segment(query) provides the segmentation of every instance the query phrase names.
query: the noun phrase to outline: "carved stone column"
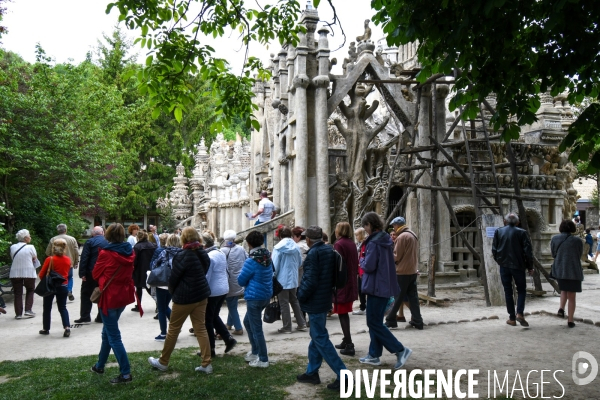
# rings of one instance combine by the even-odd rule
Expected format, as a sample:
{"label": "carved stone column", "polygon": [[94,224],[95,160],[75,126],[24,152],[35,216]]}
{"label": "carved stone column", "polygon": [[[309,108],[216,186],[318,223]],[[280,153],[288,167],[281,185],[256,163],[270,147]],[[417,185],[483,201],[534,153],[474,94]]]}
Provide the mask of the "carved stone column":
{"label": "carved stone column", "polygon": [[245,215],[246,213],[250,212],[250,199],[248,195],[247,188],[247,181],[249,177],[249,173],[247,171],[243,171],[239,174],[240,182],[240,199],[239,199],[241,207],[241,211],[242,215],[241,218],[242,221],[241,230],[245,230],[251,226],[251,221],[248,220]]}
{"label": "carved stone column", "polygon": [[[446,133],[446,111],[445,100],[449,92],[449,87],[446,85],[436,85],[436,115],[433,117],[436,118],[436,139],[440,144],[443,140]],[[440,192],[438,192],[437,209],[437,238],[448,238],[451,236],[450,229],[450,214],[443,200]],[[444,272],[444,265],[448,263],[452,262],[451,240],[442,240],[438,247],[437,260],[438,260],[437,271]],[[444,167],[439,171],[438,176],[441,182],[442,186],[447,186],[447,180]],[[438,153],[438,160],[446,160],[442,153]]]}
{"label": "carved stone column", "polygon": [[226,230],[231,229],[232,219],[232,214],[231,193],[231,189],[232,183],[228,180],[223,183],[225,187],[225,199],[224,204],[225,210],[225,215],[224,226],[221,227],[218,234],[215,232],[216,235],[219,236]]}
{"label": "carved stone column", "polygon": [[241,231],[241,209],[238,194],[238,186],[240,182],[239,176],[235,175],[230,178],[231,186],[231,205],[230,209],[231,211],[230,228],[226,229],[231,229],[237,232]]}
{"label": "carved stone column", "polygon": [[211,192],[211,198],[209,203],[210,213],[209,229],[214,232],[216,232],[218,227],[218,207],[217,190],[217,186],[214,182],[210,184]]}
{"label": "carved stone column", "polygon": [[306,60],[308,53],[308,48],[306,35],[300,34],[300,42],[296,52],[295,67],[296,75],[293,80],[296,124],[295,125],[296,136],[295,141],[295,148],[296,156],[294,164],[295,206],[295,211],[296,225],[303,226],[308,226],[308,203],[307,199],[308,193],[308,136],[307,113],[307,93],[306,89],[309,83],[309,78],[306,74]]}
{"label": "carved stone column", "polygon": [[313,79],[313,84],[316,88],[315,93],[315,118],[314,118],[316,138],[316,159],[317,193],[318,204],[317,211],[317,224],[329,235],[331,235],[330,196],[329,195],[329,158],[328,149],[329,145],[327,119],[328,118],[327,105],[327,89],[330,83],[329,76],[329,52],[327,36],[329,32],[326,28],[319,29],[318,54],[319,75]]}
{"label": "carved stone column", "polygon": [[225,210],[224,206],[225,202],[225,195],[224,191],[225,187],[222,182],[217,185],[219,202],[218,203],[218,217],[219,223],[215,231],[212,231],[216,234],[222,230],[225,225]]}
{"label": "carved stone column", "polygon": [[[431,214],[430,210],[431,206],[431,191],[427,189],[417,189],[417,198],[418,216],[420,247],[419,260],[422,264],[427,261],[429,256],[429,247],[423,244],[428,243],[431,232]],[[431,85],[427,85],[422,88],[420,108],[420,114],[418,132],[416,140],[416,146],[426,146],[430,145],[429,135],[431,134],[430,120],[431,108]],[[420,180],[418,184],[427,185],[431,185],[431,181],[430,177],[426,172]],[[422,157],[427,158],[431,158],[431,151],[421,152]],[[417,159],[416,164],[420,164]]]}

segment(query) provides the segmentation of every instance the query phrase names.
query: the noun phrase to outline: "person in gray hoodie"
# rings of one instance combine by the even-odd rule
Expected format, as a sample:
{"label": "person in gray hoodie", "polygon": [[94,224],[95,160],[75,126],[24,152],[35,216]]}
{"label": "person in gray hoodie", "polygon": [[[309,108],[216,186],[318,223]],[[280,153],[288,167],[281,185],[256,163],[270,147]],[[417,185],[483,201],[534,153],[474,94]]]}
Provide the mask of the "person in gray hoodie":
{"label": "person in gray hoodie", "polygon": [[393,243],[391,237],[383,230],[384,223],[376,212],[368,212],[362,219],[362,224],[369,236],[365,241],[365,249],[360,260],[360,266],[364,271],[362,285],[362,292],[368,295],[366,314],[367,323],[371,340],[367,356],[360,358],[359,362],[376,366],[381,365],[380,357],[384,347],[391,353],[397,354],[397,361],[393,369],[401,369],[412,354],[412,350],[402,345],[383,323],[384,314],[389,298],[398,295],[400,291],[396,277],[396,271],[393,253]]}
{"label": "person in gray hoodie", "polygon": [[223,235],[224,243],[221,248],[221,252],[225,254],[227,262],[227,268],[229,283],[229,291],[226,297],[226,301],[229,313],[227,319],[227,327],[230,331],[234,327],[233,335],[242,335],[243,331],[238,309],[238,304],[239,296],[244,295],[244,288],[239,285],[237,280],[245,261],[248,257],[248,255],[243,247],[235,243],[236,232],[232,230],[226,230]]}
{"label": "person in gray hoodie", "polygon": [[286,226],[282,226],[278,232],[278,237],[282,240],[273,248],[272,258],[275,270],[275,275],[283,288],[278,297],[280,305],[283,327],[278,330],[279,333],[292,333],[292,322],[290,310],[291,305],[298,325],[296,329],[300,331],[307,331],[306,323],[296,296],[296,290],[298,286],[298,271],[302,264],[302,256],[300,250],[292,238],[292,231]]}

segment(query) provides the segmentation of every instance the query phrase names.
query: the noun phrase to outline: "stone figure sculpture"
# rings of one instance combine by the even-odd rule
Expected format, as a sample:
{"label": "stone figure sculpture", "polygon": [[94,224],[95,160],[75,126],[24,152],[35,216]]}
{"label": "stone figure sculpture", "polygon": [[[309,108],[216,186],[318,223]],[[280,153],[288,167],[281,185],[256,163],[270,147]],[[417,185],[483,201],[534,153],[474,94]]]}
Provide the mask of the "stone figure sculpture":
{"label": "stone figure sculpture", "polygon": [[368,19],[367,18],[364,22],[364,31],[363,35],[359,36],[356,37],[357,42],[365,41],[370,40],[371,36],[371,30],[369,26],[370,20]]}

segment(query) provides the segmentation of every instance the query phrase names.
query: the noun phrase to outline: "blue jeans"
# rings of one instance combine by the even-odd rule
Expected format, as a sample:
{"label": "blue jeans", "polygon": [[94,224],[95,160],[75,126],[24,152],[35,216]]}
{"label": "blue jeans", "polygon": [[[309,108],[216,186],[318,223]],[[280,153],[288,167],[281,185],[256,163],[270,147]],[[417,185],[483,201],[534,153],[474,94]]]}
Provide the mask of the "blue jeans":
{"label": "blue jeans", "polygon": [[247,311],[244,319],[244,323],[249,339],[251,346],[252,354],[259,355],[260,361],[264,362],[268,361],[268,357],[267,348],[262,326],[262,312],[269,303],[269,299],[264,300],[247,300]]}
{"label": "blue jeans", "polygon": [[367,324],[371,341],[369,348],[369,355],[373,357],[381,357],[384,347],[391,353],[396,353],[404,351],[404,347],[384,324],[383,322],[385,311],[389,298],[385,297],[380,297],[372,295],[368,295],[366,311],[366,316]]}
{"label": "blue jeans", "polygon": [[67,288],[69,293],[72,292],[73,286],[73,268],[71,267],[68,274],[68,281]]}
{"label": "blue jeans", "polygon": [[66,286],[59,286],[57,290],[55,295],[48,295],[43,298],[43,330],[50,331],[52,306],[54,298],[56,297],[56,303],[62,320],[62,324],[65,329],[70,327],[69,316],[68,311],[66,307],[68,292]]}
{"label": "blue jeans", "polygon": [[[267,247],[267,235],[265,232],[263,235],[264,241],[263,245],[266,250]],[[256,226],[261,224],[264,222],[261,222],[257,219],[256,223],[253,225]],[[264,221],[267,222],[269,221]]]}
{"label": "blue jeans", "polygon": [[323,360],[324,359],[330,367],[336,374],[338,379],[340,379],[340,370],[347,369],[330,340],[326,326],[326,317],[327,313],[312,314],[308,312],[310,323],[310,333],[311,341],[308,348],[308,357],[309,361],[306,372],[307,375],[317,374]]}
{"label": "blue jeans", "polygon": [[125,376],[129,375],[131,371],[128,356],[121,339],[121,335],[119,330],[118,323],[119,318],[125,307],[114,309],[108,309],[108,315],[104,314],[102,309],[100,309],[100,313],[103,322],[102,337],[102,341],[97,363],[95,368],[104,369],[107,360],[111,350],[112,349],[120,368],[121,375]]}
{"label": "blue jeans", "polygon": [[237,307],[238,307],[238,303],[239,297],[237,296],[232,296],[226,298],[227,305],[229,313],[227,319],[227,326],[234,326],[235,330],[241,330],[242,326]]}
{"label": "blue jeans", "polygon": [[500,267],[500,274],[505,294],[506,304],[510,320],[516,320],[514,299],[513,296],[512,280],[514,279],[518,294],[516,314],[520,314],[523,315],[525,305],[526,293],[526,273],[524,269],[517,269]]}
{"label": "blue jeans", "polygon": [[158,310],[158,317],[161,333],[161,335],[166,335],[167,331],[167,319],[171,320],[170,319],[171,313],[171,309],[169,306],[172,297],[168,290],[159,288],[156,288],[156,302]]}

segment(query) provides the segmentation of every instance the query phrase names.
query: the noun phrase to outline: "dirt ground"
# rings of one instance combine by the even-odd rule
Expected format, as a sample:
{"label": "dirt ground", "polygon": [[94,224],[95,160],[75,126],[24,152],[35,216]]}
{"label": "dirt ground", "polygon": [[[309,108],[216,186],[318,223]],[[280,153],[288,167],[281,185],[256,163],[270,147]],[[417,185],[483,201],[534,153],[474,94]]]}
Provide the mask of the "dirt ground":
{"label": "dirt ground", "polygon": [[[408,371],[415,369],[440,369],[444,370],[479,369],[477,392],[480,398],[488,398],[488,371],[493,380],[495,371],[501,383],[508,370],[508,384],[515,398],[541,398],[541,393],[535,394],[544,380],[544,397],[552,396],[565,399],[600,399],[600,376],[586,386],[576,385],[571,376],[573,355],[579,351],[588,352],[600,362],[600,275],[585,275],[584,291],[577,296],[576,318],[586,319],[586,323],[579,321],[574,329],[569,329],[565,321],[553,316],[559,306],[559,297],[550,292],[542,298],[527,298],[526,309],[530,328],[513,327],[506,325],[507,313],[504,307],[485,307],[482,287],[468,287],[450,290],[438,290],[437,296],[452,300],[444,307],[423,304],[421,310],[426,326],[422,332],[400,323],[400,328],[392,331],[403,344],[412,349],[413,353],[406,366]],[[42,300],[36,296],[33,309],[38,315],[33,319],[14,320],[12,298],[6,296],[8,314],[0,316],[0,335],[4,339],[0,351],[0,360],[21,360],[43,357],[64,357],[97,354],[100,348],[102,324],[75,326],[70,338],[62,338],[59,313],[53,308],[51,334],[43,337],[37,333],[42,327]],[[123,313],[119,324],[126,349],[130,352],[155,350],[158,356],[163,344],[152,340],[159,333],[158,322],[153,319],[155,306],[151,297],[144,295],[143,304],[146,313],[143,318],[128,309]],[[290,335],[276,333],[281,323],[263,324],[271,360],[276,361],[291,355],[306,356],[310,338],[308,332],[295,332]],[[351,328],[357,353],[355,358],[342,357],[352,371],[360,367],[357,359],[368,352],[369,337],[364,316],[352,315]],[[297,384],[289,388],[290,399],[316,398],[316,387]],[[196,338],[186,332],[191,325],[188,320],[178,341],[178,347],[197,346]],[[76,300],[68,304],[71,322],[79,317],[79,291],[80,279],[75,279]],[[334,315],[328,321],[327,326],[334,344],[341,341],[341,329]],[[250,350],[246,333],[237,337],[239,344],[230,354],[239,356]],[[395,355],[384,352],[381,368],[392,368],[395,361]],[[325,364],[321,370],[321,381],[328,382],[335,378],[332,372]],[[224,346],[221,341],[217,346],[217,357],[223,357]],[[245,304],[241,301],[239,309],[242,318],[245,313]],[[220,314],[224,319],[228,314],[225,306]],[[548,371],[542,379],[540,370]],[[213,365],[218,369],[218,358]],[[493,398],[493,388],[489,396]]]}

